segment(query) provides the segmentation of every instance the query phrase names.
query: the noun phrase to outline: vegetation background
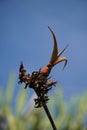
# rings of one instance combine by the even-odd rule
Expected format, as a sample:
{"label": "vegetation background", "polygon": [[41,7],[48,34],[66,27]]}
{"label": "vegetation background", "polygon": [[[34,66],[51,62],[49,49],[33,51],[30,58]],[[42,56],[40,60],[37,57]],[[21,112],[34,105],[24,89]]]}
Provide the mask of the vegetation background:
{"label": "vegetation background", "polygon": [[[20,130],[18,129],[25,130],[42,130],[40,129],[46,130],[50,130],[52,129],[49,121],[44,111],[43,112],[43,108],[34,108],[34,103],[31,96],[29,96],[29,92],[28,88],[26,91],[22,86],[19,86],[18,91],[17,93],[16,91],[16,97],[15,94],[15,81],[14,76],[15,75],[11,74],[7,85],[5,90],[4,91],[3,87],[0,87],[0,130]],[[77,96],[72,98],[69,102],[64,101],[63,95],[63,91],[57,85],[56,92],[54,90],[54,94],[49,94],[50,99],[48,105],[50,111],[57,127],[58,129],[59,130],[87,130],[87,92],[86,92],[81,96],[77,95]]]}

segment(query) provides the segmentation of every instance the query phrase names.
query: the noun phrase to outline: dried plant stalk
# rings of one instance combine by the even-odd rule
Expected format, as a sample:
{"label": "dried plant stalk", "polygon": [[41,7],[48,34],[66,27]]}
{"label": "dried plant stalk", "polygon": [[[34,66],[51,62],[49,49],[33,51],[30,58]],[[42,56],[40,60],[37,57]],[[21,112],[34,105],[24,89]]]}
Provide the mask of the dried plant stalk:
{"label": "dried plant stalk", "polygon": [[52,34],[54,42],[54,46],[53,50],[52,55],[48,64],[44,67],[38,71],[31,72],[33,73],[31,75],[26,73],[26,70],[25,70],[22,62],[19,69],[19,83],[20,83],[24,82],[25,84],[25,90],[28,86],[28,88],[33,88],[37,95],[37,98],[35,100],[35,108],[43,107],[51,123],[53,130],[57,130],[57,129],[53,120],[46,104],[47,103],[48,103],[49,98],[47,94],[48,94],[48,91],[53,87],[51,86],[55,86],[57,83],[57,82],[48,77],[50,73],[52,68],[57,64],[61,62],[65,62],[63,69],[64,69],[67,63],[67,58],[65,57],[60,57],[61,55],[66,49],[68,45],[61,51],[59,52],[57,44],[57,41],[53,31],[52,31],[50,27],[48,27]]}

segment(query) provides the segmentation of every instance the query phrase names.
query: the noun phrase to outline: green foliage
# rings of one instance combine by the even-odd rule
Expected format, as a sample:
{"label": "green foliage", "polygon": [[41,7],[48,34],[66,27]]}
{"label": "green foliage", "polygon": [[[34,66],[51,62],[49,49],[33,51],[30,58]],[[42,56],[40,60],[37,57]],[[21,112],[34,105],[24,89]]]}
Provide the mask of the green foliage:
{"label": "green foliage", "polygon": [[[33,103],[33,101],[31,102],[30,103],[31,99],[29,96],[29,91],[27,88],[26,90],[24,89],[20,85],[16,86],[15,84],[14,75],[11,74],[9,79],[7,87],[5,88],[0,87],[0,130],[39,130],[43,129],[44,130],[50,130],[52,129],[49,121],[43,109],[44,108],[37,108],[39,109],[34,108]],[[87,92],[82,96],[73,98],[69,103],[66,103],[64,100],[62,92],[59,88],[58,90],[57,93],[57,97],[56,94],[55,94],[51,96],[48,105],[48,107],[50,111],[58,130],[87,130]]]}
{"label": "green foliage", "polygon": [[58,129],[59,127],[59,130],[87,130],[87,92],[84,93],[83,96],[77,96],[73,98],[68,103],[64,102],[63,98],[63,94],[62,93],[60,94],[61,91],[58,91],[57,94],[58,95],[60,96],[58,98],[54,95],[52,100],[54,100],[54,105],[52,106],[54,106],[53,110],[54,109],[53,113],[52,113],[54,116],[55,110],[54,108],[56,108],[56,117],[55,121],[57,126]]}

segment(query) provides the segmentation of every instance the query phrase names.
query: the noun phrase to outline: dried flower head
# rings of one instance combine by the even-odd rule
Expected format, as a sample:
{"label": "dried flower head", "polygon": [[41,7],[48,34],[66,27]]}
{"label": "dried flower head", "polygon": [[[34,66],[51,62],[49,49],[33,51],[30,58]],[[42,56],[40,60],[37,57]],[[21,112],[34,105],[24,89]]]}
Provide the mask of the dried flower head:
{"label": "dried flower head", "polygon": [[61,57],[60,59],[60,55],[64,52],[67,47],[67,46],[61,51],[60,52],[58,51],[57,42],[56,38],[53,31],[52,31],[50,27],[48,27],[52,34],[54,41],[54,46],[51,58],[50,57],[50,62],[44,67],[38,71],[31,72],[33,73],[31,75],[26,73],[26,71],[23,65],[23,63],[21,63],[19,70],[19,83],[23,83],[24,81],[25,85],[25,90],[27,87],[32,88],[33,88],[37,95],[38,96],[36,100],[35,98],[35,107],[40,107],[47,103],[49,99],[47,93],[48,95],[48,91],[52,88],[53,84],[54,86],[58,83],[57,82],[48,77],[50,73],[52,68],[57,64],[63,61],[65,61],[65,63],[63,68],[65,67],[67,63],[67,58],[65,57]]}
{"label": "dried flower head", "polygon": [[47,95],[48,91],[52,88],[52,85],[56,85],[57,82],[54,81],[49,79],[50,78],[45,77],[44,75],[39,72],[41,71],[36,71],[32,72],[31,76],[30,74],[26,74],[26,70],[25,70],[22,62],[19,69],[20,74],[19,72],[19,79],[20,79],[19,83],[20,83],[24,82],[25,84],[25,90],[27,87],[32,88],[33,88],[36,93],[38,97],[39,98],[35,99],[35,107],[41,107],[43,103],[47,103],[49,99]]}

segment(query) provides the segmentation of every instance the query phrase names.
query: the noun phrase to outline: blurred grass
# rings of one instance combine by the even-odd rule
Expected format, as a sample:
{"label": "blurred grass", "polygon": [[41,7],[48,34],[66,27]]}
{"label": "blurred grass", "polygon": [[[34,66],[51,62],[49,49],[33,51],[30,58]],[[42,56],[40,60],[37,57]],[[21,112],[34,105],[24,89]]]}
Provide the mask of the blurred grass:
{"label": "blurred grass", "polygon": [[[52,129],[48,119],[45,113],[42,108],[35,109],[34,107],[31,112],[30,108],[25,115],[24,112],[23,112],[26,107],[28,107],[29,102],[31,99],[28,94],[27,90],[23,89],[23,87],[19,87],[17,90],[17,86],[15,84],[15,78],[13,74],[11,74],[6,88],[5,89],[1,87],[0,88],[0,130],[20,130],[18,129],[25,130],[42,130],[40,129],[46,130],[50,130]],[[49,109],[54,120],[58,129],[59,130],[87,130],[87,92],[84,93],[83,96],[80,97],[78,96],[74,98],[68,103],[65,102],[63,96],[62,92],[59,88],[56,97],[55,94],[50,97],[50,100],[48,104]],[[34,104],[32,103],[29,105],[31,106]],[[15,88],[17,92],[15,92]]]}

